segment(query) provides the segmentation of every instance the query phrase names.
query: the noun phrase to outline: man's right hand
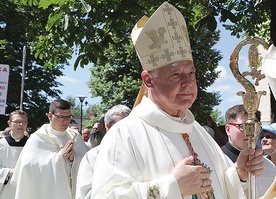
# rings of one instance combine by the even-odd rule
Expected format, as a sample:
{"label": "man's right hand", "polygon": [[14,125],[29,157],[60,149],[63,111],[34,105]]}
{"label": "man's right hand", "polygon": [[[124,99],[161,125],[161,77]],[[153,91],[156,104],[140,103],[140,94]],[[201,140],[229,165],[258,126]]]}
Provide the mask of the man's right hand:
{"label": "man's right hand", "polygon": [[190,195],[197,194],[205,192],[208,192],[212,190],[211,183],[213,182],[208,178],[210,177],[210,173],[205,167],[198,165],[192,165],[194,160],[193,156],[184,159],[177,164],[173,169],[171,173],[174,175],[178,183],[180,190],[181,194],[185,196]]}
{"label": "man's right hand", "polygon": [[241,180],[246,181],[248,178],[248,173],[253,174],[251,175],[259,176],[263,173],[264,167],[263,161],[262,150],[257,148],[256,150],[255,150],[251,148],[246,148],[241,151],[237,159],[236,164],[238,174]]}
{"label": "man's right hand", "polygon": [[62,150],[62,154],[64,158],[70,160],[68,161],[73,161],[74,159],[74,147],[73,143],[74,144],[72,140],[69,140],[61,150]]}

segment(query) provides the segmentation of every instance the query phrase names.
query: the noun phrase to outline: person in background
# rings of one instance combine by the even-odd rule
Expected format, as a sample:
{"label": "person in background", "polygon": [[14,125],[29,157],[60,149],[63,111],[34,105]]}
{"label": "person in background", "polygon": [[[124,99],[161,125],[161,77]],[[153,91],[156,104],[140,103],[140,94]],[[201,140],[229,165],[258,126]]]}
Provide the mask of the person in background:
{"label": "person in background", "polygon": [[90,140],[92,148],[98,146],[101,142],[103,138],[106,133],[106,130],[104,121],[104,117],[102,117],[97,124],[97,130],[91,134],[91,136]]}
{"label": "person in background", "polygon": [[24,135],[29,138],[31,134],[27,131],[26,132],[25,130]]}
{"label": "person in background", "polygon": [[[77,199],[88,199],[91,197],[92,183],[93,176],[94,166],[96,160],[100,145],[96,147],[95,147],[87,152],[82,159],[80,165],[77,179],[76,198]],[[107,133],[111,127],[116,123],[126,117],[130,114],[131,110],[130,108],[124,105],[116,105],[109,109],[106,113],[104,118],[106,130]]]}
{"label": "person in background", "polygon": [[100,131],[103,135],[103,137],[106,133],[105,122],[105,116],[104,116],[99,120],[98,125],[98,131]]}
{"label": "person in background", "polygon": [[88,128],[84,128],[86,129],[83,129],[81,136],[84,142],[87,146],[90,150],[92,148],[90,140],[90,130]]}
{"label": "person in background", "polygon": [[[148,95],[143,97],[141,102],[132,110],[129,116],[114,125],[105,136],[101,143],[100,148],[94,168],[91,199],[132,198],[159,198],[174,199],[207,198],[228,199],[247,198],[240,180],[248,180],[248,171],[253,175],[259,176],[263,171],[262,153],[260,149],[255,150],[248,148],[241,152],[235,165],[226,157],[212,137],[195,120],[193,115],[189,109],[193,104],[197,96],[196,71],[192,57],[187,27],[184,17],[175,7],[165,1],[153,14],[149,19],[145,15],[137,22],[132,31],[131,37],[143,69],[141,76]],[[249,156],[254,157],[249,160]]]}
{"label": "person in background", "polygon": [[215,135],[215,133],[213,129],[212,127],[211,129],[211,127],[207,125],[203,125],[203,127],[210,136],[214,139]]}
{"label": "person in background", "polygon": [[84,154],[88,151],[88,147],[84,143],[78,132],[68,128],[72,117],[71,112],[71,106],[69,102],[62,99],[58,99],[53,101],[50,105],[48,114],[49,124],[45,124],[34,133],[30,137],[24,148],[16,165],[11,181],[16,187],[15,199],[73,199],[75,196],[76,179],[80,161]]}
{"label": "person in background", "polygon": [[[246,138],[243,128],[243,123],[248,119],[248,114],[245,109],[243,104],[239,104],[241,105],[236,105],[232,107],[227,110],[225,115],[226,123],[225,127],[228,137],[228,142],[222,147],[222,151],[235,163],[239,155],[242,150],[247,148],[248,144],[248,138]],[[276,175],[276,168],[268,159],[264,158],[263,160],[264,164],[264,172],[261,176],[257,178],[257,185],[258,193],[260,197],[264,195],[267,190],[272,183]],[[257,112],[256,117],[257,120],[260,121],[260,114],[261,113]]]}
{"label": "person in background", "polygon": [[76,131],[79,132],[79,128],[75,125],[74,125],[70,127],[71,129]]}
{"label": "person in background", "polygon": [[102,140],[104,136],[101,131],[97,130],[97,131],[91,134],[90,139],[91,147],[93,148],[97,146],[101,143],[101,139]]}
{"label": "person in background", "polygon": [[[238,156],[241,150],[247,147],[248,143],[248,138],[245,137],[243,129],[243,123],[247,120],[248,116],[248,114],[245,109],[243,104],[239,104],[232,107],[227,110],[225,114],[225,118],[226,122],[225,128],[226,134],[227,132],[228,139],[227,143],[221,147],[223,152],[232,160],[230,161],[236,162]],[[256,114],[256,118],[259,122],[261,120],[260,119]],[[237,150],[233,151],[233,149],[234,148]]]}
{"label": "person in background", "polygon": [[267,124],[263,124],[261,129],[257,143],[258,146],[264,151],[265,155],[265,157],[272,161],[274,164],[275,166],[276,164],[276,123],[273,123],[269,125]]}
{"label": "person in background", "polygon": [[126,117],[130,114],[131,110],[130,108],[124,105],[119,104],[114,106],[106,112],[104,119],[104,121],[106,132],[108,132],[111,127],[116,123]]}
{"label": "person in background", "polygon": [[5,137],[7,135],[3,132],[5,131],[0,131],[0,139]]}
{"label": "person in background", "polygon": [[[225,131],[225,127],[223,126],[217,126],[216,122],[215,122],[211,116],[208,116],[207,118],[208,126],[212,128],[214,131],[214,137],[213,137],[216,142],[217,142],[220,147],[221,147],[227,143],[228,139],[227,135]],[[221,128],[222,127],[224,128]]]}
{"label": "person in background", "polygon": [[9,126],[4,129],[4,133],[7,135],[9,135],[11,131],[11,126]]}
{"label": "person in background", "polygon": [[10,125],[9,127],[7,127],[3,130],[5,131],[1,131],[1,135],[0,136],[1,138],[5,137],[10,134],[11,129]]}
{"label": "person in background", "polygon": [[95,123],[94,124],[92,128],[92,134],[96,132],[97,130],[98,132],[98,127],[99,123],[97,122]]}
{"label": "person in background", "polygon": [[27,141],[28,137],[24,135],[25,130],[26,131],[28,123],[28,118],[26,112],[20,110],[16,110],[11,112],[9,116],[8,124],[10,128],[9,134],[5,134],[4,138],[0,140],[0,198],[7,199],[14,199],[15,195],[15,187],[9,183],[14,171],[15,166],[23,148]]}

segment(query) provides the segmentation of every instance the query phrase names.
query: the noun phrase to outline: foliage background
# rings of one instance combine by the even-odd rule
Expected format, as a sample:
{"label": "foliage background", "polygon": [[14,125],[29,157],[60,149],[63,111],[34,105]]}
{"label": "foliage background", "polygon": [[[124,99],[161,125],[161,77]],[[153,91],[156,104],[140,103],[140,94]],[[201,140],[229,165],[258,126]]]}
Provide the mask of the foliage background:
{"label": "foliage background", "polygon": [[[46,114],[48,111],[49,106],[48,101],[51,98],[55,98],[59,96],[60,92],[57,87],[61,85],[60,83],[56,81],[56,77],[61,76],[62,74],[61,70],[66,62],[57,65],[51,70],[45,69],[43,66],[47,59],[47,58],[36,59],[30,51],[32,47],[28,45],[26,34],[31,30],[29,24],[35,20],[37,12],[29,6],[21,6],[6,0],[0,2],[0,57],[1,63],[10,65],[10,71],[7,101],[6,113],[9,113],[20,107],[20,102],[22,63],[23,46],[27,46],[26,55],[26,73],[24,89],[24,99],[23,97],[24,106],[23,110],[27,112],[29,120],[29,127],[31,132],[34,130],[40,125],[48,121]],[[7,127],[7,123],[8,117],[6,116],[0,115],[0,124],[1,130]],[[41,27],[41,24],[36,24],[36,26]]]}
{"label": "foliage background", "polygon": [[[30,124],[34,130],[48,120],[45,116],[49,101],[59,96],[60,92],[57,88],[60,84],[54,80],[62,74],[61,68],[66,66],[74,53],[77,57],[74,67],[82,67],[92,62],[90,86],[92,97],[100,96],[103,100],[101,105],[95,108],[99,115],[104,113],[107,109],[116,104],[121,103],[132,107],[141,84],[140,76],[141,68],[130,39],[130,32],[135,23],[144,15],[150,16],[163,1],[157,0],[150,1],[144,0],[116,0],[110,1],[90,0],[2,0],[0,4],[1,16],[0,36],[1,62],[10,65],[12,69],[9,86],[7,113],[19,107],[20,72],[22,48],[24,44],[28,45],[27,61],[26,88],[24,99],[24,107],[29,114]],[[197,78],[199,90],[197,100],[191,108],[197,120],[202,124],[206,123],[206,116],[211,114],[212,110],[220,101],[219,93],[207,93],[206,88],[213,84],[218,75],[215,70],[221,57],[220,52],[213,47],[219,39],[219,33],[216,29],[218,19],[224,24],[225,28],[231,30],[233,35],[240,37],[251,36],[256,34],[270,42],[271,35],[269,17],[270,19],[272,0],[255,1],[251,0],[203,0],[183,1],[171,0],[167,2],[176,6],[184,15],[188,26],[195,65],[197,69]],[[0,125],[4,125],[6,118],[1,116]],[[225,22],[231,21],[230,25]]]}

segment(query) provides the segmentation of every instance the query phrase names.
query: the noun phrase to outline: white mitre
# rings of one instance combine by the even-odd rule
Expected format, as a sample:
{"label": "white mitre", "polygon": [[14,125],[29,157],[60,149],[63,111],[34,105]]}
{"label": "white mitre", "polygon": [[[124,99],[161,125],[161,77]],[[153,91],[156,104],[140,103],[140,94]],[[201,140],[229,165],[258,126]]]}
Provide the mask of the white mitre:
{"label": "white mitre", "polygon": [[143,16],[137,23],[134,27],[131,34],[132,40],[136,51],[142,66],[144,70],[150,71],[175,62],[186,60],[192,60],[192,56],[188,32],[186,23],[184,18],[182,14],[173,6],[169,3],[165,2],[156,10],[150,18]]}
{"label": "white mitre", "polygon": [[273,94],[276,99],[276,47],[272,44],[267,51],[263,59],[262,64],[262,69],[265,74],[268,81],[268,83]]}

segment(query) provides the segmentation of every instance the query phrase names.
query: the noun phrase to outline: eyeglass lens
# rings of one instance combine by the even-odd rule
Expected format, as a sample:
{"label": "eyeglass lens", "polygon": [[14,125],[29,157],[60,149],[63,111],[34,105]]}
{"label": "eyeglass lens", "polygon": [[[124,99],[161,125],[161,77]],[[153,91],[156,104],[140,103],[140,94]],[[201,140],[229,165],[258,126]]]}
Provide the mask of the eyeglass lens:
{"label": "eyeglass lens", "polygon": [[265,135],[261,138],[263,139],[264,138],[268,139],[272,139],[276,138],[275,136],[269,135]]}
{"label": "eyeglass lens", "polygon": [[28,123],[25,121],[10,121],[18,125],[23,124],[21,125],[26,125]]}
{"label": "eyeglass lens", "polygon": [[52,115],[54,115],[58,118],[63,120],[67,120],[72,118],[72,115],[64,116],[59,115],[55,114]]}

